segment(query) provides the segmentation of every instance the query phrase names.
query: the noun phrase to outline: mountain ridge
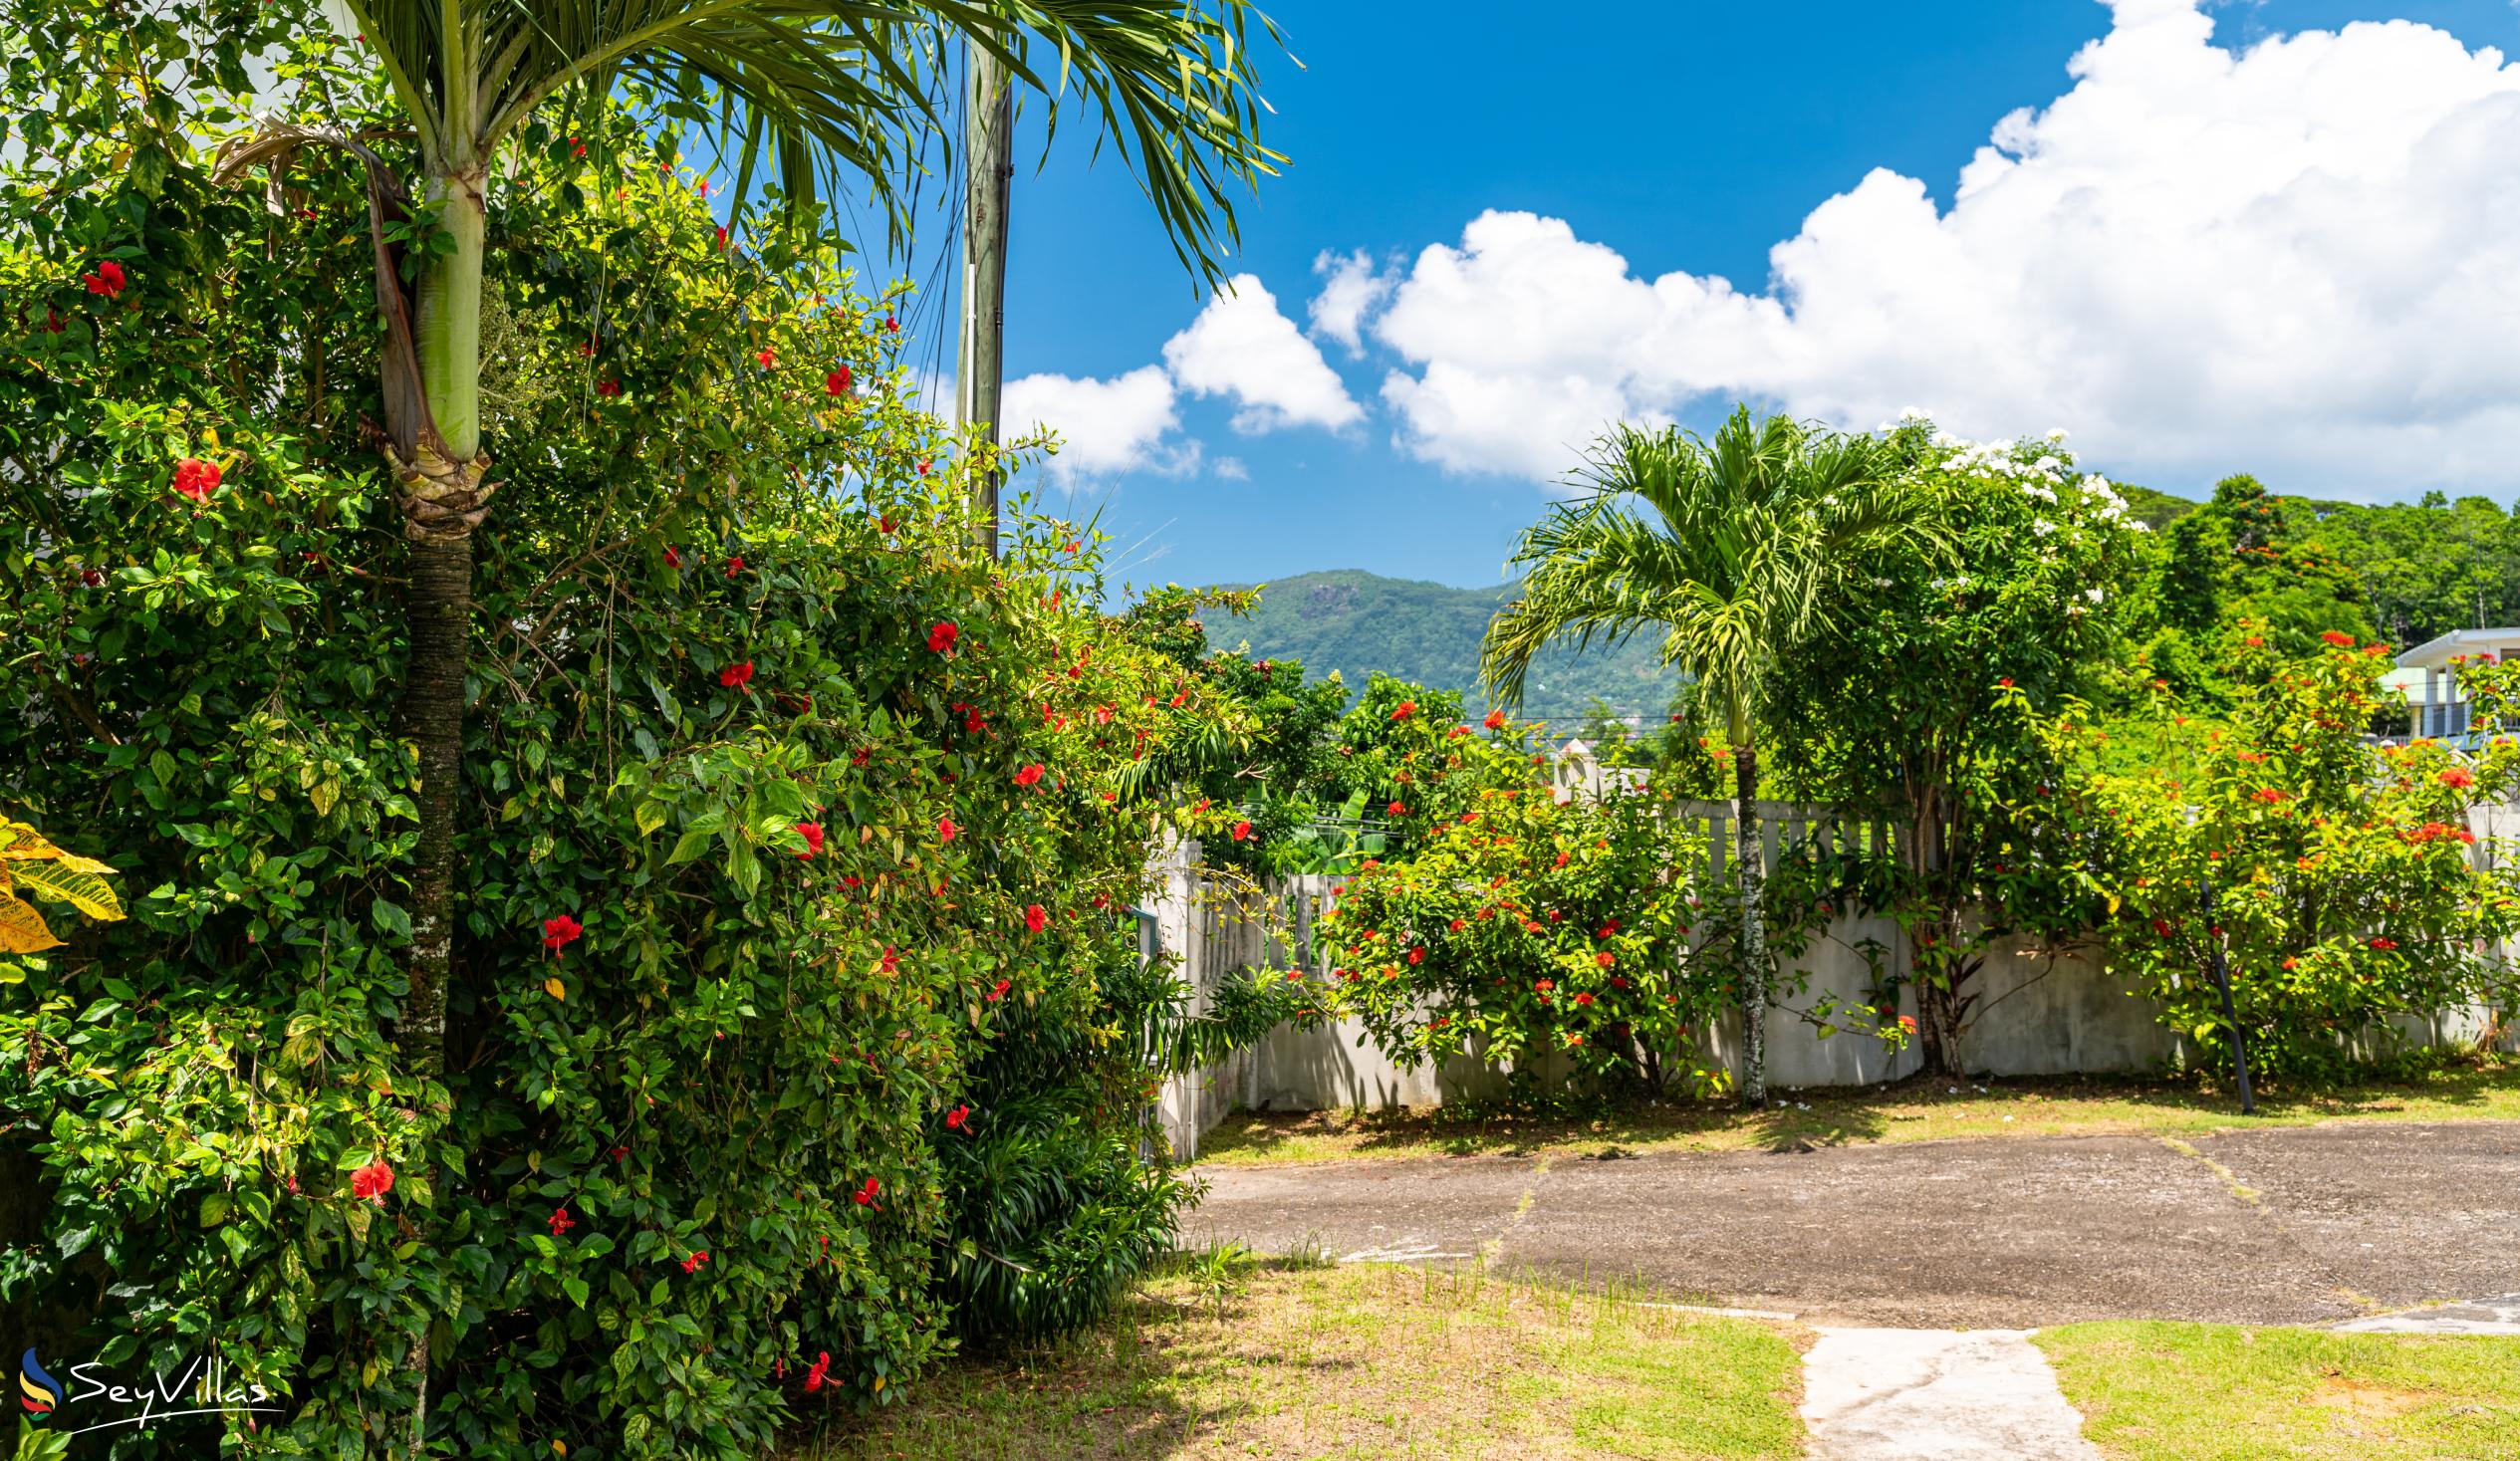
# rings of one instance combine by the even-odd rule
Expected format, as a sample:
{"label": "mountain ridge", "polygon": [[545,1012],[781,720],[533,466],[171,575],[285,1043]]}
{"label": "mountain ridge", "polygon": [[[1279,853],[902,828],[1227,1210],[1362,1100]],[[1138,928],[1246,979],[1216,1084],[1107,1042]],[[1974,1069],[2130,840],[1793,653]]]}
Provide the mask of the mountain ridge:
{"label": "mountain ridge", "polygon": [[[1512,583],[1471,590],[1345,569],[1297,575],[1260,585],[1260,602],[1249,616],[1210,611],[1204,615],[1210,645],[1226,650],[1245,644],[1253,657],[1298,659],[1311,680],[1325,679],[1335,670],[1354,694],[1374,671],[1462,694],[1469,709],[1483,713],[1489,703],[1477,676],[1480,643],[1491,617],[1519,589]],[[1551,648],[1534,662],[1521,712],[1536,719],[1580,721],[1596,696],[1624,715],[1659,719],[1669,702],[1678,677],[1658,665],[1652,638],[1645,635],[1617,647]]]}

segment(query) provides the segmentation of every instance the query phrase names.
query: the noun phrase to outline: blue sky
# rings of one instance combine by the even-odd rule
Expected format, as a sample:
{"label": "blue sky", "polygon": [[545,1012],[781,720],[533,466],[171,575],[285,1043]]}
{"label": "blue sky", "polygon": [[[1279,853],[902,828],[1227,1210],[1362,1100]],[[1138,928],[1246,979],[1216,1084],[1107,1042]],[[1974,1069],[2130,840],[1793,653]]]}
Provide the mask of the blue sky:
{"label": "blue sky", "polygon": [[[1090,168],[1078,126],[1036,173],[1037,140],[1022,150],[1012,215],[1006,373],[1168,389],[1171,422],[1135,462],[1034,478],[1047,495],[1100,511],[1135,582],[1248,582],[1345,567],[1463,585],[1496,583],[1515,535],[1547,501],[1552,451],[1608,412],[1704,424],[1738,395],[1863,427],[1886,400],[1924,405],[1971,436],[2070,428],[2091,469],[2188,493],[2233,469],[2322,495],[2398,497],[2439,484],[2511,500],[2504,421],[2486,367],[2446,371],[2435,349],[2395,338],[2410,318],[2520,315],[2493,270],[2512,166],[2456,140],[2520,105],[2520,82],[2473,52],[2520,43],[2520,18],[2502,1],[2279,0],[2207,8],[2209,34],[2180,1],[1990,3],[1597,5],[1554,34],[1525,6],[1283,2],[1270,8],[1303,65],[1269,62],[1270,141],[1291,161],[1241,207],[1243,249],[1229,267],[1256,276],[1328,374],[1306,380],[1353,403],[1336,429],[1190,385],[1232,376],[1247,354],[1163,373],[1164,348],[1205,306],[1126,174],[1108,155]],[[2042,114],[2080,85],[2088,98],[2010,148],[2024,164],[1965,222],[1952,211],[1963,168],[2017,108]],[[1306,313],[1324,284],[1316,258],[1361,250],[1381,292],[1352,352]],[[1649,327],[1647,281],[1720,277],[1754,301],[1678,302]],[[1804,233],[1812,259],[1790,283],[1771,278],[1771,249]],[[2397,18],[2447,33],[2367,30],[2300,47],[2302,33]],[[2409,299],[2409,281],[2472,274],[2467,296]],[[924,309],[912,319],[951,368],[950,317]],[[1473,245],[1463,230],[1489,211],[1533,215]],[[2067,64],[2121,28],[2079,84]],[[1865,187],[1831,228],[1813,210]],[[1436,245],[1458,268],[1421,268]]]}

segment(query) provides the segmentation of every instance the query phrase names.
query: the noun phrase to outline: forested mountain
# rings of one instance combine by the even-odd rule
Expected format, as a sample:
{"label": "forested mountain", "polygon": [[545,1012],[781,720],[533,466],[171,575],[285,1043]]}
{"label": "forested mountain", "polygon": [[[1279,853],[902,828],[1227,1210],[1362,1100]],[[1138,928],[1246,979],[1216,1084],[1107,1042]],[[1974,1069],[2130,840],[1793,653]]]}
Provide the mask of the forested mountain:
{"label": "forested mountain", "polygon": [[[1490,617],[1515,592],[1511,585],[1466,590],[1346,570],[1301,575],[1265,585],[1255,611],[1246,617],[1211,612],[1204,616],[1210,645],[1229,650],[1246,641],[1253,657],[1300,659],[1312,679],[1338,671],[1352,691],[1361,691],[1373,671],[1460,692],[1476,710],[1486,708],[1478,682],[1478,649]],[[1528,680],[1524,714],[1575,725],[1596,696],[1625,713],[1656,718],[1669,703],[1676,680],[1657,666],[1654,643],[1640,639],[1619,647],[1552,651],[1536,663]]]}
{"label": "forested mountain", "polygon": [[[2257,617],[2305,640],[2334,627],[2406,647],[2453,628],[2520,623],[2520,520],[2486,498],[2428,494],[2416,503],[2370,505],[2286,496],[2238,475],[2227,479],[2202,503],[2140,487],[2124,487],[2131,509],[2158,533],[2160,621],[2206,653],[2216,625]],[[1485,709],[1477,678],[1479,644],[1491,615],[1514,593],[1511,585],[1467,590],[1347,570],[1302,575],[1268,584],[1251,615],[1208,614],[1208,641],[1227,650],[1247,641],[1254,657],[1299,658],[1314,679],[1338,670],[1353,692],[1375,671],[1461,693],[1474,708]],[[1657,720],[1670,700],[1676,679],[1656,667],[1652,643],[1640,640],[1617,648],[1546,654],[1531,675],[1526,713],[1576,727],[1597,697],[1624,715]]]}

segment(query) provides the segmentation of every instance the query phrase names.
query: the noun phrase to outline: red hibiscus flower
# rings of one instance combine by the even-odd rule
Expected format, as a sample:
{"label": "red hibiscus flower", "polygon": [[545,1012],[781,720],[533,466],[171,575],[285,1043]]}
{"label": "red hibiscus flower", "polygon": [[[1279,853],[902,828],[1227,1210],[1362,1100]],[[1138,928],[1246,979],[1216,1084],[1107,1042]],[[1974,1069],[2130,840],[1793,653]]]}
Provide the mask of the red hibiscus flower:
{"label": "red hibiscus flower", "polygon": [[775,352],[767,347],[756,353],[755,359],[764,369],[773,367],[775,361]]}
{"label": "red hibiscus flower", "polygon": [[1038,783],[1045,775],[1045,768],[1038,763],[1026,766],[1017,772],[1013,779],[1015,784],[1020,787],[1029,787]]}
{"label": "red hibiscus flower", "polygon": [[851,370],[845,365],[828,373],[826,380],[827,394],[835,397],[847,394],[853,386],[853,376]]}
{"label": "red hibiscus flower", "polygon": [[563,1236],[577,1224],[564,1206],[554,1210],[547,1221],[550,1232],[554,1237]]}
{"label": "red hibiscus flower", "polygon": [[1542,979],[1535,982],[1534,988],[1537,992],[1548,993],[1556,988],[1554,980]]}
{"label": "red hibiscus flower", "polygon": [[881,972],[888,975],[896,972],[898,960],[897,950],[892,946],[887,945],[880,961]]}
{"label": "red hibiscus flower", "polygon": [[744,570],[745,562],[741,556],[730,556],[725,563],[725,574],[730,578],[738,575]]}
{"label": "red hibiscus flower", "polygon": [[1009,979],[1002,978],[997,981],[992,989],[986,997],[989,1002],[996,1002],[1003,999],[1011,987],[1011,983]]}
{"label": "red hibiscus flower", "polygon": [[1598,967],[1605,968],[1610,968],[1616,965],[1616,957],[1611,951],[1602,951],[1597,953],[1595,960]]}
{"label": "red hibiscus flower", "polygon": [[887,332],[898,333],[897,319],[888,313],[884,321],[884,327]]}
{"label": "red hibiscus flower", "polygon": [[1462,932],[1467,926],[1466,920],[1459,918],[1454,918],[1449,924],[1450,932]]}
{"label": "red hibiscus flower", "polygon": [[1247,840],[1251,834],[1251,824],[1247,821],[1240,821],[1235,824],[1231,831],[1231,837],[1233,841],[1239,842]]}
{"label": "red hibiscus flower", "polygon": [[2263,637],[2258,636],[2250,636],[2244,641],[2248,647],[2262,647],[2264,643]]}
{"label": "red hibiscus flower", "polygon": [[937,827],[938,834],[942,842],[949,843],[954,840],[959,830],[955,824],[948,818],[940,818]]}
{"label": "red hibiscus flower", "polygon": [[663,551],[664,560],[669,568],[680,569],[682,562],[681,557],[675,548],[668,546]]}
{"label": "red hibiscus flower", "polygon": [[950,1129],[959,1130],[964,1129],[967,1124],[970,1112],[970,1108],[967,1103],[959,1103],[945,1116],[946,1123]]}
{"label": "red hibiscus flower", "polygon": [[1588,1007],[1594,1003],[1594,996],[1588,992],[1580,992],[1575,995],[1574,1001],[1577,1005]]}
{"label": "red hibiscus flower", "polygon": [[2438,779],[2443,786],[2455,789],[2466,789],[2472,787],[2475,779],[2470,771],[2462,767],[2451,767],[2440,773]]}
{"label": "red hibiscus flower", "polygon": [[1618,933],[1621,925],[1615,917],[1606,921],[1602,927],[1596,932],[1596,937],[1607,939]]}
{"label": "red hibiscus flower", "polygon": [[1389,719],[1393,721],[1405,720],[1414,714],[1416,707],[1414,701],[1404,700],[1391,712]]}
{"label": "red hibiscus flower", "polygon": [[1407,812],[1402,802],[1394,800],[1386,807],[1387,815],[1394,817],[1404,816]]}
{"label": "red hibiscus flower", "polygon": [[952,621],[941,621],[931,626],[927,640],[927,646],[933,653],[951,653],[956,643],[959,632],[958,625]]}
{"label": "red hibiscus flower", "polygon": [[223,473],[217,465],[188,455],[176,465],[172,487],[177,493],[197,502],[205,501],[220,484]]}
{"label": "red hibiscus flower", "polygon": [[2014,686],[2014,681],[2010,676],[1999,677],[1998,683],[1999,687],[2010,688]]}
{"label": "red hibiscus flower", "polygon": [[1026,927],[1030,932],[1037,933],[1043,932],[1048,923],[1048,915],[1040,904],[1028,904],[1024,915]]}
{"label": "red hibiscus flower", "polygon": [[729,239],[729,233],[725,226],[721,225],[716,228],[716,240],[719,247],[723,249],[727,246]]}
{"label": "red hibiscus flower", "polygon": [[825,832],[823,827],[816,823],[799,823],[795,829],[807,844],[807,850],[799,855],[804,859],[809,859],[822,852],[825,843]]}
{"label": "red hibiscus flower", "polygon": [[2171,925],[2164,919],[2155,917],[2151,922],[2151,927],[2156,936],[2166,938],[2172,935]]}
{"label": "red hibiscus flower", "polygon": [[2356,642],[2354,636],[2338,630],[2324,631],[2321,637],[2327,644],[2343,647],[2352,647]]}
{"label": "red hibiscus flower", "polygon": [[586,155],[586,146],[580,137],[572,135],[569,139],[572,156],[581,158]]}
{"label": "red hibiscus flower", "polygon": [[608,379],[598,383],[596,387],[596,393],[601,397],[619,397],[622,393],[624,387],[616,380]]}
{"label": "red hibiscus flower", "polygon": [[804,1388],[810,1392],[819,1390],[824,1383],[830,1367],[830,1356],[828,1351],[818,1351],[818,1356],[815,1362],[809,1367]]}
{"label": "red hibiscus flower", "polygon": [[118,297],[126,286],[126,276],[120,263],[108,260],[100,263],[95,271],[81,277],[88,293],[110,299]]}
{"label": "red hibiscus flower", "polygon": [[853,1194],[853,1200],[860,1206],[876,1206],[881,1184],[878,1179],[871,1176],[865,1182],[861,1188]]}
{"label": "red hibiscus flower", "polygon": [[389,1192],[394,1184],[395,1174],[387,1162],[380,1157],[352,1172],[351,1188],[353,1195],[381,1205],[385,1194]]}
{"label": "red hibiscus flower", "polygon": [[1505,713],[1500,709],[1490,711],[1483,721],[1484,726],[1491,730],[1497,730],[1504,727],[1507,719]]}
{"label": "red hibiscus flower", "polygon": [[2279,789],[2271,788],[2265,788],[2253,793],[2253,799],[2262,802],[2272,804],[2278,804],[2286,800],[2286,794]]}
{"label": "red hibiscus flower", "polygon": [[687,1275],[693,1273],[708,1261],[710,1256],[704,1249],[694,1252],[681,1262],[682,1271]]}
{"label": "red hibiscus flower", "polygon": [[1918,1027],[1916,1021],[1913,1016],[1902,1015],[1898,1017],[1897,1023],[1902,1030],[1910,1034],[1915,1033]]}
{"label": "red hibiscus flower", "polygon": [[730,666],[722,671],[719,677],[721,687],[734,688],[744,688],[753,676],[754,666],[753,661],[747,660]]}
{"label": "red hibiscus flower", "polygon": [[562,914],[545,920],[543,926],[543,944],[556,953],[583,935],[583,926],[572,915]]}

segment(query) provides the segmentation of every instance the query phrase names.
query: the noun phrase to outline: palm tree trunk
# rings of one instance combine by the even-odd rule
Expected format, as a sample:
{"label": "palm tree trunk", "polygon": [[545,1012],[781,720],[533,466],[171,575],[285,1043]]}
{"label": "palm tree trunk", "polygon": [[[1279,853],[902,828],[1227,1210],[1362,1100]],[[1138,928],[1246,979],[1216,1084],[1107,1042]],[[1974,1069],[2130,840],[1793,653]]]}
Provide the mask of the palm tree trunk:
{"label": "palm tree trunk", "polygon": [[1767,1102],[1764,1026],[1770,984],[1763,928],[1764,859],[1757,803],[1756,750],[1746,742],[1735,747],[1735,864],[1740,906],[1738,946],[1741,962],[1744,1041],[1743,1098],[1752,1107],[1764,1106]]}
{"label": "palm tree trunk", "polygon": [[[445,1068],[445,1007],[452,961],[454,849],[461,800],[464,698],[472,608],[473,533],[484,517],[491,491],[478,441],[479,316],[486,229],[479,171],[431,177],[428,193],[455,248],[431,260],[419,279],[411,332],[426,418],[394,432],[389,448],[410,556],[405,608],[410,652],[397,711],[397,732],[416,752],[418,833],[409,885],[413,931],[395,1039],[405,1078],[419,1091],[442,1085]],[[408,1455],[425,1455],[431,1318],[422,1315],[404,1341],[402,1368],[415,1396],[407,1421]],[[420,1114],[431,1130],[448,1114],[442,1103]]]}

